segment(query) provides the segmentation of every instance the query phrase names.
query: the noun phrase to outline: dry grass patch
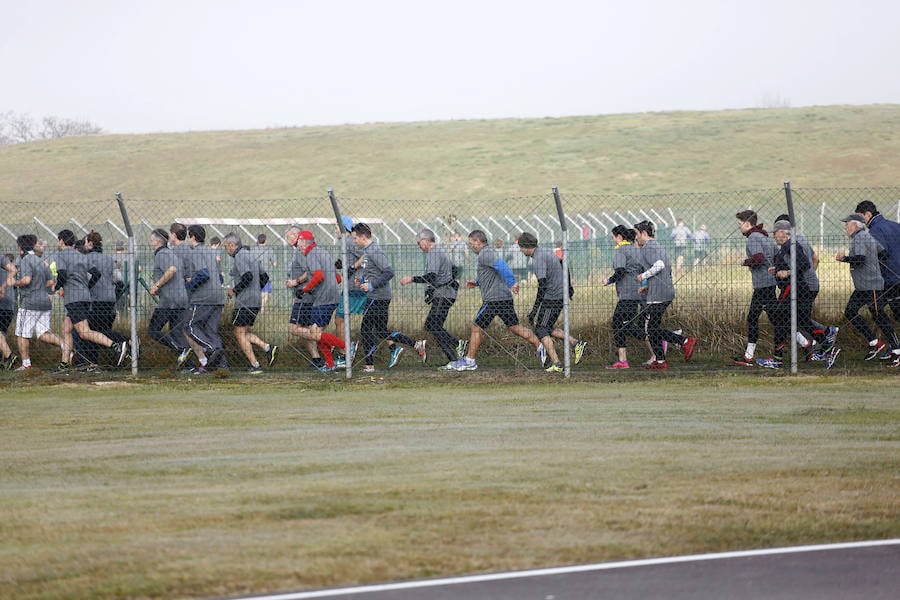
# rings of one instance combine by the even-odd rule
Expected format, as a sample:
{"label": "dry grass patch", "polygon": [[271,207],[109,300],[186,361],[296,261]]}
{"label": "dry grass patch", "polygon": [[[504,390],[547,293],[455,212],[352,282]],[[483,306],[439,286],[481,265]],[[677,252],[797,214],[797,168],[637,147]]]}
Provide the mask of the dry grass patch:
{"label": "dry grass patch", "polygon": [[899,536],[900,406],[881,392],[892,378],[764,379],[725,375],[684,380],[636,378],[625,384],[547,384],[529,376],[484,377],[475,380],[452,380],[446,385],[348,383],[241,385],[235,379],[195,385],[165,381],[80,395],[79,388],[21,389],[2,405],[0,502],[3,506],[0,596],[22,598],[172,597],[225,595],[698,552]]}

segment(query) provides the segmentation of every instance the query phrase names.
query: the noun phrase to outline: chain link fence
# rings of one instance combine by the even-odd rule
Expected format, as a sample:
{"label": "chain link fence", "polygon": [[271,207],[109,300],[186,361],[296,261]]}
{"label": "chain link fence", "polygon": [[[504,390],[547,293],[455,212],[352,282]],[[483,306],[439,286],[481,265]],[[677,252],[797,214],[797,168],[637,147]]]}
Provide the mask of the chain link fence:
{"label": "chain link fence", "polygon": [[[476,276],[476,256],[465,243],[469,232],[479,228],[510,266],[521,288],[513,301],[521,321],[533,305],[537,287],[528,259],[515,244],[519,233],[532,232],[542,246],[561,247],[564,237],[554,196],[549,192],[462,205],[426,200],[381,200],[335,196],[337,209],[328,196],[277,200],[239,199],[200,203],[185,199],[147,199],[125,195],[124,202],[133,233],[133,251],[117,198],[71,201],[0,200],[0,248],[15,264],[19,258],[16,237],[27,233],[49,242],[41,258],[52,267],[57,255],[57,234],[67,228],[81,239],[93,230],[102,236],[102,252],[113,256],[120,290],[114,331],[130,338],[133,325],[141,348],[136,369],[173,369],[174,351],[148,338],[147,325],[158,301],[150,292],[154,253],[150,243],[151,231],[178,223],[203,226],[207,244],[232,232],[262,258],[273,286],[252,329],[259,338],[281,349],[274,371],[305,371],[314,361],[308,346],[288,331],[294,294],[286,285],[296,249],[286,243],[285,232],[292,223],[312,232],[318,245],[336,259],[343,255],[335,212],[369,226],[395,272],[390,288],[389,330],[402,332],[412,340],[426,340],[433,358],[428,367],[446,363],[423,325],[429,308],[422,298],[426,285],[400,285],[401,277],[424,274],[426,256],[416,244],[416,233],[429,228],[460,268],[462,283]],[[601,369],[615,357],[609,320],[616,302],[615,289],[602,284],[612,272],[611,228],[650,219],[658,228],[657,238],[671,256],[677,297],[666,315],[667,326],[699,337],[698,359],[720,365],[746,343],[745,316],[751,293],[750,275],[740,264],[746,253],[734,214],[751,207],[769,228],[786,209],[784,188],[739,191],[643,195],[560,193],[567,259],[575,294],[569,305],[568,321],[572,336],[589,344],[585,359],[572,371]],[[853,288],[847,265],[834,261],[834,254],[848,245],[841,221],[862,200],[871,200],[887,218],[900,219],[900,188],[793,189],[797,230],[808,238],[819,256],[821,289],[814,312],[817,321],[842,325],[842,310]],[[497,321],[488,328],[479,355],[479,365],[537,369],[533,348]],[[482,303],[480,291],[462,286],[446,320],[447,331],[461,339],[469,338],[469,326]],[[228,298],[219,325],[228,362],[236,369],[248,365],[236,341],[230,319],[233,301]],[[56,366],[57,349],[32,341],[32,363],[46,369]],[[66,312],[59,294],[52,294],[51,331],[59,333]],[[218,255],[223,289],[231,288],[231,257],[221,248]],[[398,369],[422,368],[414,348],[404,347]],[[390,351],[385,341],[375,354],[376,369],[384,372]],[[100,367],[112,367],[117,358],[113,352],[100,352]],[[764,319],[760,346],[771,345],[771,327]],[[11,349],[16,352],[15,319],[5,335]],[[350,321],[351,340],[359,339],[359,316]],[[645,350],[639,341],[629,343],[637,360]],[[15,310],[15,291],[6,293],[7,309]],[[846,344],[864,344],[848,332]],[[691,233],[688,238],[675,231],[682,224]],[[331,321],[327,331],[344,337]],[[258,247],[262,235],[267,253]]]}

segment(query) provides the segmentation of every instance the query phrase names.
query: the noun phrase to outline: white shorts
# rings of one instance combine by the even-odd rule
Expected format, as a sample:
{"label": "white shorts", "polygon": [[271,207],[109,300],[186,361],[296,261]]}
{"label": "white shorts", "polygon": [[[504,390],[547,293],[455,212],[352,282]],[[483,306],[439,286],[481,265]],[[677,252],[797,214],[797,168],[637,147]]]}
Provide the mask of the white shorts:
{"label": "white shorts", "polygon": [[16,325],[16,329],[15,333],[17,337],[28,338],[37,338],[50,331],[51,311],[43,311],[24,309],[20,308],[17,313]]}

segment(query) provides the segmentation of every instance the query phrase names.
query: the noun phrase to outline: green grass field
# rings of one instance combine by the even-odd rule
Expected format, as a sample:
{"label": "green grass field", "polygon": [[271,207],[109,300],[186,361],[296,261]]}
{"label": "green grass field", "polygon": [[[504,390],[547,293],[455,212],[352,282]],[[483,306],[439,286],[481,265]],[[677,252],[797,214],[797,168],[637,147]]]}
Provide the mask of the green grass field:
{"label": "green grass field", "polygon": [[270,381],[264,386],[238,381],[67,383],[50,386],[7,384],[0,410],[2,438],[0,598],[206,597],[688,553],[900,537],[900,406],[894,393],[896,377],[881,375],[784,378],[723,374],[657,378],[640,375],[568,384],[518,372],[488,370],[445,378],[429,387],[414,375],[392,379],[357,377],[353,382]]}
{"label": "green grass field", "polygon": [[153,201],[143,212],[173,203],[321,197],[332,186],[340,197],[404,200],[406,214],[446,214],[448,201],[456,214],[481,213],[485,201],[544,194],[556,183],[563,192],[587,194],[645,194],[779,188],[784,177],[792,178],[797,187],[871,187],[897,184],[896,166],[900,161],[900,104],[608,115],[562,118],[455,121],[145,135],[108,135],[66,138],[0,148],[0,202],[35,202],[109,199],[116,190],[133,200]]}

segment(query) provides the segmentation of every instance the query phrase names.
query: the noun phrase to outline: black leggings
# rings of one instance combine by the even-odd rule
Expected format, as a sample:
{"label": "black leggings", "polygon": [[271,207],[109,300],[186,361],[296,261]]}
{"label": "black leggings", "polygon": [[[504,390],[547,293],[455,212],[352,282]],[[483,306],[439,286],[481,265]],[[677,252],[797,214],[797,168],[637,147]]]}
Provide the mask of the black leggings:
{"label": "black leggings", "polygon": [[639,339],[645,338],[644,321],[641,317],[641,309],[642,303],[638,300],[619,300],[614,310],[611,323],[615,342],[617,348],[626,348],[626,339],[629,336]]}
{"label": "black leggings", "polygon": [[368,299],[360,327],[365,355],[365,365],[374,365],[374,355],[379,341],[389,338],[392,334],[388,329],[388,320],[390,299],[384,300]]}
{"label": "black leggings", "polygon": [[425,330],[433,336],[442,350],[450,361],[457,360],[456,350],[459,340],[447,331],[444,326],[447,317],[450,309],[454,303],[456,299],[448,298],[433,298],[430,309],[424,325]]}
{"label": "black leggings", "polygon": [[864,291],[858,290],[853,292],[846,306],[844,314],[856,330],[868,341],[874,340],[876,336],[859,313],[863,306],[868,307],[874,321],[885,337],[885,341],[893,347],[900,345],[892,325],[891,320],[886,311],[887,304],[885,300],[883,291]]}
{"label": "black leggings", "polygon": [[770,308],[775,301],[775,286],[754,289],[749,310],[747,315],[748,335],[748,343],[757,344],[759,337],[759,320],[763,312],[765,311],[774,328],[774,322],[772,316],[769,312]]}

